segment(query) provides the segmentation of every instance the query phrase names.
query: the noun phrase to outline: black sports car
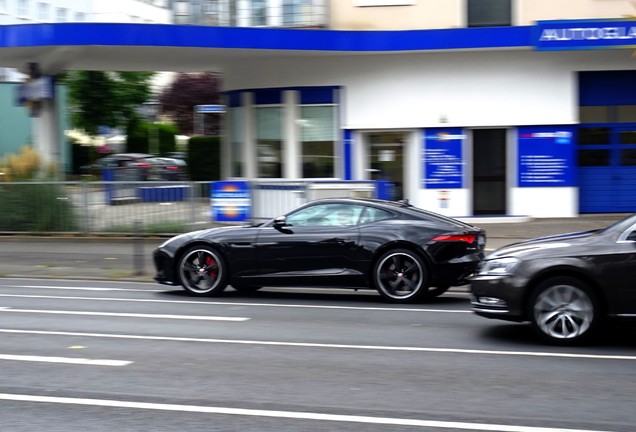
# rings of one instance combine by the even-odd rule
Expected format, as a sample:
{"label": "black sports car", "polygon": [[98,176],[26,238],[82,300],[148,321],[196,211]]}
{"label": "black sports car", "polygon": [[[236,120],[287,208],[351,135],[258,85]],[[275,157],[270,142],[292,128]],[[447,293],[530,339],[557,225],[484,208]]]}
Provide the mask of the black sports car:
{"label": "black sports car", "polygon": [[410,302],[442,294],[451,286],[465,284],[466,278],[473,274],[479,261],[484,257],[485,231],[468,224],[414,207],[408,203],[365,199],[342,198],[316,200],[263,224],[251,226],[235,226],[207,229],[177,236],[167,241],[154,251],[154,260],[157,271],[155,279],[162,284],[181,285],[193,295],[218,295],[230,284],[236,291],[249,292],[265,286],[287,286],[361,288],[375,288],[384,299],[393,302]]}
{"label": "black sports car", "polygon": [[563,344],[573,344],[582,342],[596,334],[605,318],[636,318],[636,214],[601,230],[566,234],[535,239],[503,247],[488,256],[481,265],[477,275],[471,278],[472,308],[475,313],[484,317],[515,321],[530,321],[535,332],[546,341]]}

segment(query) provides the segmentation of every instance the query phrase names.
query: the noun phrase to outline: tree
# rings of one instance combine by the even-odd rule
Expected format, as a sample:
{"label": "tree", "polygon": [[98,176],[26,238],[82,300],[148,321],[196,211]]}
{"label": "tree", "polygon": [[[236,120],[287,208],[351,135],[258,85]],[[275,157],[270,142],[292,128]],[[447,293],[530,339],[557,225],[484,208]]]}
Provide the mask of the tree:
{"label": "tree", "polygon": [[[219,104],[221,99],[219,92],[220,86],[220,75],[211,72],[203,73],[180,73],[170,85],[166,87],[159,97],[160,109],[161,114],[170,118],[182,133],[189,135],[194,134],[194,109],[195,105]],[[220,121],[217,115],[207,115],[205,119],[205,128],[204,135],[218,135],[220,130]]]}
{"label": "tree", "polygon": [[137,107],[151,98],[151,79],[154,74],[153,72],[114,72],[92,71],[73,71],[66,74],[61,80],[69,86],[69,97],[72,111],[71,116],[71,121],[74,127],[82,129],[90,135],[96,135],[100,126],[119,127],[126,127],[128,122],[138,117]]}

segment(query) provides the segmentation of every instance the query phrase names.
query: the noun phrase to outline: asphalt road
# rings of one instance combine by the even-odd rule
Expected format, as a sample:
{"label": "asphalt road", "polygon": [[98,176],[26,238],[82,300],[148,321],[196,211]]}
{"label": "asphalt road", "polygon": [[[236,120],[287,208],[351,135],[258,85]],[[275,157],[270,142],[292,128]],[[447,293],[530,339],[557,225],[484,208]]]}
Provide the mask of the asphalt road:
{"label": "asphalt road", "polygon": [[376,293],[321,290],[268,290],[244,297],[230,289],[219,298],[191,298],[181,291],[149,283],[110,281],[82,281],[0,278],[0,422],[2,431],[279,431],[413,431],[418,430],[548,432],[575,430],[633,431],[635,422],[636,341],[632,329],[613,329],[598,346],[565,348],[540,345],[523,325],[491,321],[471,314],[466,293],[449,293],[426,305],[388,305]]}

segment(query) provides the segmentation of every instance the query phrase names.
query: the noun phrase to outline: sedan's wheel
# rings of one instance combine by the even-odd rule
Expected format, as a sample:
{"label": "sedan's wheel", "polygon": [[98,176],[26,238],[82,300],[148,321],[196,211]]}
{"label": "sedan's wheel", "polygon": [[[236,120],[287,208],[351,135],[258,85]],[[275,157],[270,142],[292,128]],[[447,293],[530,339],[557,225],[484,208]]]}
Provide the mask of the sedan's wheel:
{"label": "sedan's wheel", "polygon": [[583,281],[570,277],[554,277],[545,281],[538,286],[530,302],[530,315],[533,327],[542,338],[553,343],[566,344],[579,343],[591,337],[598,329],[600,319],[596,297]]}
{"label": "sedan's wheel", "polygon": [[220,293],[225,289],[227,277],[224,262],[221,256],[212,248],[205,246],[195,246],[186,251],[179,263],[179,274],[181,282],[184,288],[191,293],[199,296],[208,295],[216,295]]}
{"label": "sedan's wheel", "polygon": [[425,264],[417,254],[411,251],[404,249],[396,249],[384,253],[378,260],[373,271],[373,280],[376,288],[381,296],[388,301],[398,303],[406,303],[413,302],[420,299],[426,295],[428,288],[428,278]]}

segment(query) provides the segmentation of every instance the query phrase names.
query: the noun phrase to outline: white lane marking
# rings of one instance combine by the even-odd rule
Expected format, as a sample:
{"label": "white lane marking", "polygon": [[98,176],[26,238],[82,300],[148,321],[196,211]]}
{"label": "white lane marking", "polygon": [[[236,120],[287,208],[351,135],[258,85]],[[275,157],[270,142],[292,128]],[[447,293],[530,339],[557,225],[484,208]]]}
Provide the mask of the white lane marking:
{"label": "white lane marking", "polygon": [[0,333],[49,335],[62,336],[71,336],[120,339],[204,343],[227,344],[273,346],[312,348],[341,349],[366,350],[391,351],[441,353],[451,353],[476,355],[544,357],[585,359],[619,360],[636,361],[636,356],[616,355],[606,355],[523,351],[505,351],[445,348],[401,346],[354,345],[346,344],[306,343],[296,342],[268,341],[198,338],[117,334],[90,333],[35,330],[0,329]]}
{"label": "white lane marking", "polygon": [[288,411],[247,409],[222,407],[152,403],[113,400],[58,397],[0,393],[0,400],[95,406],[180,412],[191,412],[213,414],[262,417],[307,420],[355,423],[449,429],[457,429],[479,431],[520,432],[609,432],[581,429],[574,429],[539,427],[498,424],[461,422],[399,418],[362,416]]}
{"label": "white lane marking", "polygon": [[22,355],[16,355],[0,354],[0,360],[19,361],[41,362],[54,363],[60,363],[81,365],[104,366],[112,366],[116,367],[129,365],[134,362],[130,361],[101,359],[73,358],[69,357],[32,356]]}
{"label": "white lane marking", "polygon": [[239,322],[247,321],[251,318],[239,317],[202,316],[173,315],[165,314],[150,314],[128,313],[93,312],[83,311],[48,310],[24,309],[18,309],[7,307],[0,307],[0,312],[23,313],[51,314],[68,315],[100,316],[123,317],[136,318],[159,319],[190,320],[226,321]]}
{"label": "white lane marking", "polygon": [[43,289],[66,290],[100,291],[120,291],[143,292],[162,292],[166,290],[148,290],[138,289],[122,288],[106,287],[108,288],[100,287],[82,287],[60,286],[36,285],[12,285],[10,286],[2,286],[2,288],[20,288]]}
{"label": "white lane marking", "polygon": [[0,297],[25,298],[59,299],[68,300],[89,300],[104,301],[154,303],[183,304],[191,304],[215,306],[241,306],[264,307],[291,308],[320,309],[351,310],[403,312],[423,312],[446,313],[465,313],[472,314],[471,310],[450,310],[438,309],[416,308],[375,307],[338,306],[324,305],[281,304],[234,302],[208,301],[166,300],[150,299],[107,298],[99,297],[59,296],[37,295],[11,294],[0,294]]}

